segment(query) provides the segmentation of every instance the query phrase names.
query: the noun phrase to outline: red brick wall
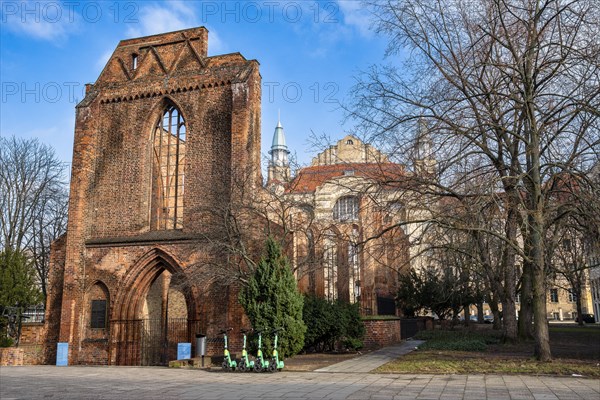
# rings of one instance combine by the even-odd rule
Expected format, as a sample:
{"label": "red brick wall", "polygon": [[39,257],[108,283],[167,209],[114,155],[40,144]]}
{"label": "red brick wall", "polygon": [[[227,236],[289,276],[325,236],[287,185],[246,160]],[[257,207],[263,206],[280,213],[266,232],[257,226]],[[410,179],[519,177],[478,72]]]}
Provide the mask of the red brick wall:
{"label": "red brick wall", "polygon": [[42,344],[44,341],[44,323],[25,323],[22,324],[20,341],[20,345],[31,344]]}
{"label": "red brick wall", "polygon": [[82,341],[82,347],[79,353],[79,357],[82,364],[84,363],[87,365],[109,365],[108,348],[108,340],[98,339],[100,340],[87,339]]}
{"label": "red brick wall", "polygon": [[24,353],[23,349],[21,348],[7,347],[9,348],[0,348],[0,366],[19,366],[23,365]]}
{"label": "red brick wall", "polygon": [[[203,28],[194,28],[172,33],[122,41],[116,49],[97,81],[86,88],[86,98],[77,106],[67,235],[53,249],[51,284],[47,309],[48,333],[48,363],[54,363],[56,342],[69,342],[69,364],[101,363],[115,354],[111,337],[90,337],[88,323],[90,290],[97,281],[106,287],[111,324],[118,320],[139,318],[139,304],[154,279],[166,268],[172,273],[188,274],[196,266],[217,256],[209,253],[201,237],[213,225],[214,211],[236,195],[232,183],[236,174],[252,169],[248,184],[260,188],[260,115],[261,79],[256,60],[247,60],[239,53],[210,57],[206,55],[208,32]],[[156,231],[151,225],[152,130],[168,103],[178,107],[185,119],[187,131],[185,162],[185,186],[182,230]],[[243,323],[243,313],[237,302],[237,289],[202,281],[190,276],[192,289],[187,301],[189,318],[201,321],[202,331],[210,337],[217,337],[219,328],[233,327],[237,332]],[[130,62],[132,54],[138,54],[138,68],[134,71]],[[234,338],[232,346],[239,345]]]}
{"label": "red brick wall", "polygon": [[386,346],[397,343],[401,341],[401,330],[400,325],[401,323],[400,319],[394,319],[392,320],[364,320],[365,329],[364,346],[366,348],[376,348]]}

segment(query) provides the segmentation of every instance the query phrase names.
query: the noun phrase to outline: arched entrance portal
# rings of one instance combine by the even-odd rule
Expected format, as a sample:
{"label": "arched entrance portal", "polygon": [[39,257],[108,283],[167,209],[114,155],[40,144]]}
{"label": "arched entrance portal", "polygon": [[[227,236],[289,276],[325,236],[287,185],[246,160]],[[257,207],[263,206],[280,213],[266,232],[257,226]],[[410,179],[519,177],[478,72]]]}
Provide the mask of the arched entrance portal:
{"label": "arched entrance portal", "polygon": [[167,365],[169,361],[177,359],[177,343],[193,343],[195,334],[204,331],[202,323],[197,317],[194,297],[185,282],[185,276],[182,270],[172,257],[160,250],[154,249],[141,258],[132,268],[125,281],[115,303],[115,317],[111,322],[111,364],[122,365]]}

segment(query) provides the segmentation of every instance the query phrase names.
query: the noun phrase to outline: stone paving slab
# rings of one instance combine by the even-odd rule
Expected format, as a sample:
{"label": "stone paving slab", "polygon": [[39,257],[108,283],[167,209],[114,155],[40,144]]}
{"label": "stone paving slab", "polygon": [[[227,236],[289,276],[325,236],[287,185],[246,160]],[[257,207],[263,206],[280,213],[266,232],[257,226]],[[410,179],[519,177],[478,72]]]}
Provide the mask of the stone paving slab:
{"label": "stone paving slab", "polygon": [[28,366],[24,367],[0,367],[0,400],[30,399],[101,400],[110,399],[127,400],[148,399],[152,400],[187,399],[236,399],[241,400],[264,399],[351,399],[355,400],[374,399],[513,399],[583,399],[600,400],[600,380],[571,377],[540,377],[534,376],[387,374],[312,372],[248,373],[219,373],[193,369],[173,369],[158,367],[74,367]]}
{"label": "stone paving slab", "polygon": [[367,373],[414,350],[425,341],[418,340],[408,340],[395,345],[386,347],[361,356],[325,367],[315,370],[315,372],[346,372]]}

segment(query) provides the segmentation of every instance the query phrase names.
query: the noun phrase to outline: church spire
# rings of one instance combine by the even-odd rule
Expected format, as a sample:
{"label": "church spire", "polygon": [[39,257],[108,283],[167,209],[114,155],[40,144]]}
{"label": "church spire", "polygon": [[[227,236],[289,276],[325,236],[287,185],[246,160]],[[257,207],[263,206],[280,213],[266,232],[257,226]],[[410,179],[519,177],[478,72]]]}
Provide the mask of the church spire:
{"label": "church spire", "polygon": [[278,182],[284,183],[290,180],[290,168],[288,158],[290,152],[287,147],[283,127],[280,120],[280,114],[278,111],[278,122],[274,132],[271,148],[269,152],[271,156],[268,169],[268,183]]}

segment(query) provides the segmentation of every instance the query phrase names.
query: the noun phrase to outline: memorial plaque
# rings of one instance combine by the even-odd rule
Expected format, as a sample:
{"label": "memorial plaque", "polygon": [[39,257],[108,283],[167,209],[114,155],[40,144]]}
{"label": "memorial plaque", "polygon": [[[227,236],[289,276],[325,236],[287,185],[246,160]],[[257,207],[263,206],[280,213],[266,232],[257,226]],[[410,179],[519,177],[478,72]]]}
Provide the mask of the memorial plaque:
{"label": "memorial plaque", "polygon": [[67,366],[68,364],[68,343],[66,342],[59,342],[61,343],[57,343],[57,352],[56,365],[59,366]]}
{"label": "memorial plaque", "polygon": [[177,359],[179,360],[186,359],[190,359],[191,357],[191,343],[178,343]]}

